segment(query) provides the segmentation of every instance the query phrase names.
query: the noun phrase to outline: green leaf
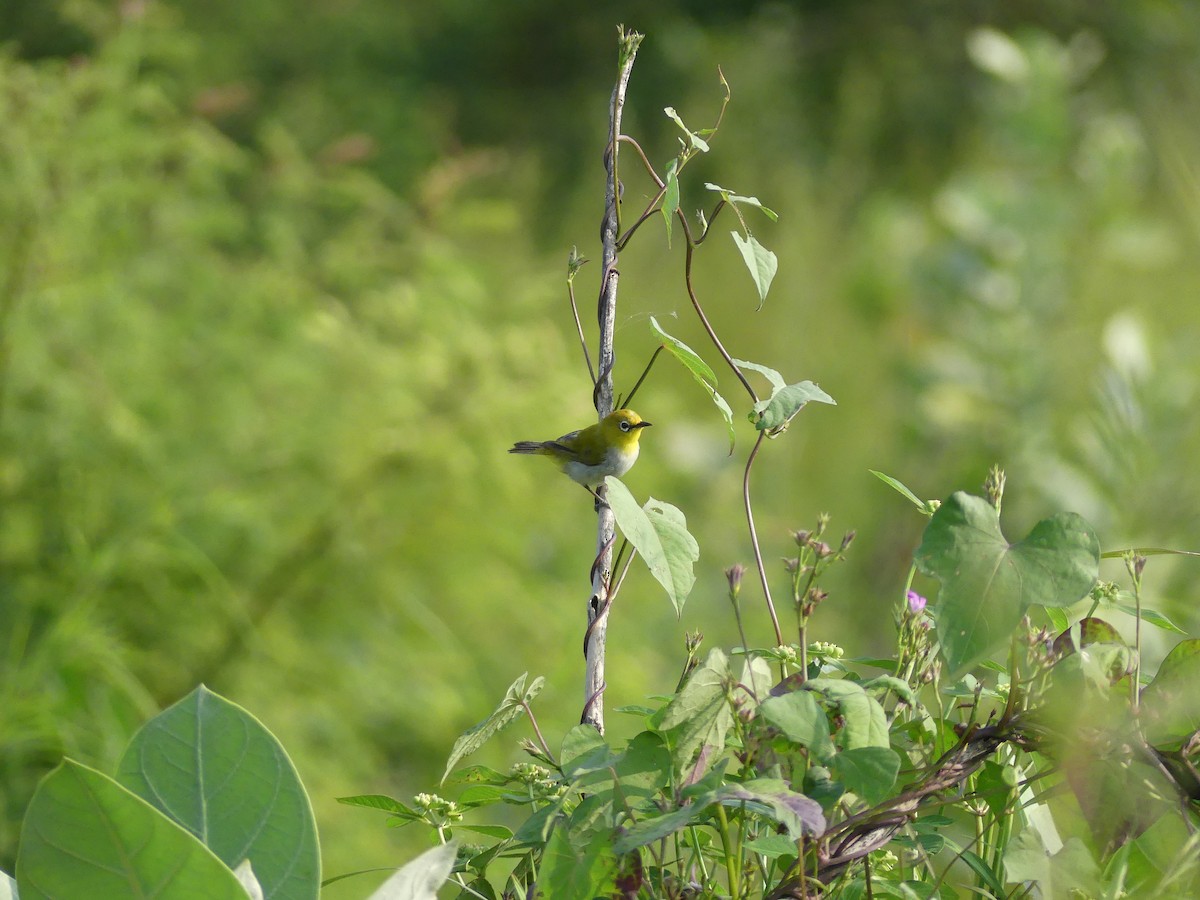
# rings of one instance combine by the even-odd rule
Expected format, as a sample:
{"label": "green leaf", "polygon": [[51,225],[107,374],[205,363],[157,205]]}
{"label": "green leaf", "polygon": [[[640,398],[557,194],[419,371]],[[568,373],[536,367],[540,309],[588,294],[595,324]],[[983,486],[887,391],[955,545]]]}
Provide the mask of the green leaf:
{"label": "green leaf", "polygon": [[369,900],[436,900],[438,890],[450,877],[457,855],[457,841],[450,841],[423,853],[402,867],[391,876],[370,896]]}
{"label": "green leaf", "polygon": [[1167,744],[1177,744],[1200,729],[1200,692],[1196,689],[1200,681],[1200,639],[1188,639],[1177,644],[1163,660],[1155,677],[1141,694],[1141,708],[1146,738],[1149,743],[1160,748]]}
{"label": "green leaf", "polygon": [[818,760],[825,761],[831,758],[835,750],[829,731],[829,722],[826,714],[811,691],[799,690],[766,699],[759,707],[760,714],[769,722],[780,730],[789,741],[809,749]]}
{"label": "green leaf", "polygon": [[772,834],[746,841],[744,845],[745,849],[768,858],[775,859],[788,856],[795,857],[798,853],[796,841],[786,835],[778,834]]}
{"label": "green leaf", "polygon": [[832,762],[832,770],[844,786],[872,806],[879,804],[889,797],[897,778],[900,766],[900,757],[889,747],[868,746],[845,750],[837,754]]}
{"label": "green leaf", "polygon": [[523,673],[509,687],[504,698],[490,716],[465,732],[458,738],[453,746],[440,782],[444,782],[449,773],[461,759],[475,752],[496,734],[506,728],[524,712],[524,706],[531,702],[541,691],[546,681],[540,675],[526,688],[525,683],[528,673]]}
{"label": "green leaf", "polygon": [[559,820],[544,848],[537,881],[538,893],[548,898],[589,898],[608,894],[607,887],[611,885],[616,866],[616,857],[609,841],[592,839],[571,841],[567,820]]}
{"label": "green leaf", "polygon": [[607,765],[607,761],[612,755],[612,750],[599,732],[591,725],[577,724],[567,731],[563,739],[559,755],[560,765],[564,776],[571,780],[579,772],[594,769],[594,760],[601,760],[601,765]]}
{"label": "green leaf", "polygon": [[786,385],[786,381],[782,375],[777,371],[766,366],[745,360],[733,359],[732,362],[739,368],[745,370],[751,370],[757,372],[765,377],[772,387],[774,392],[783,389]]}
{"label": "green leaf", "polygon": [[1009,843],[1004,855],[1004,866],[1007,879],[1012,882],[1034,882],[1039,886],[1041,896],[1054,900],[1076,896],[1095,896],[1099,886],[1099,870],[1088,849],[1078,837],[1069,838],[1057,852],[1052,854],[1047,850],[1037,832],[1027,828]]}
{"label": "green leaf", "polygon": [[837,709],[844,722],[840,742],[844,751],[863,747],[890,747],[886,713],[877,701],[868,695],[860,684],[843,679],[825,678],[813,678],[806,682],[806,689],[818,692]]}
{"label": "green leaf", "polygon": [[717,801],[727,806],[736,806],[743,803],[760,804],[766,808],[763,812],[785,827],[792,838],[798,839],[805,833],[812,835],[824,832],[826,824],[820,805],[809,797],[791,790],[787,783],[779,779],[759,778],[739,784],[727,784],[717,791]]}
{"label": "green leaf", "polygon": [[692,798],[691,802],[654,818],[645,818],[628,827],[613,844],[616,854],[622,854],[658,841],[691,824],[703,821],[715,804],[746,808],[783,825],[795,840],[803,833],[818,834],[825,830],[825,819],[820,807],[814,800],[791,790],[784,781],[776,779],[757,779],[741,784],[726,784]]}
{"label": "green leaf", "polygon": [[707,749],[712,757],[724,747],[726,734],[733,723],[733,716],[728,699],[728,686],[731,676],[727,656],[718,648],[714,648],[703,663],[694,670],[682,689],[665,710],[660,726],[663,731],[677,731],[673,736],[673,758],[680,769],[687,767],[697,752]]}
{"label": "green leaf", "polygon": [[774,222],[778,221],[779,217],[776,212],[762,204],[756,197],[739,195],[718,185],[711,183],[705,183],[705,189],[720,193],[727,202],[736,205],[746,205],[759,208],[764,214]]}
{"label": "green leaf", "polygon": [[691,148],[704,152],[708,152],[710,148],[708,144],[694,132],[690,131],[679,116],[674,108],[670,107],[666,107],[663,112],[675,122],[678,126],[688,137],[688,143]]}
{"label": "green leaf", "polygon": [[895,694],[910,705],[915,705],[917,700],[911,686],[905,680],[889,675],[881,675],[862,683],[865,691],[872,692],[878,692],[885,695],[890,692]]}
{"label": "green leaf", "polygon": [[776,389],[768,399],[754,404],[755,412],[759,414],[755,423],[757,430],[779,433],[786,429],[792,419],[808,402],[813,401],[836,405],[836,401],[812,382],[808,380]]}
{"label": "green leaf", "polygon": [[1165,615],[1155,610],[1144,608],[1139,611],[1134,604],[1114,604],[1116,608],[1125,613],[1136,618],[1140,615],[1141,619],[1162,629],[1180,635],[1185,635],[1188,633],[1176,625]]}
{"label": "green leaf", "polygon": [[900,481],[877,470],[867,470],[872,474],[891,487],[911,502],[924,514],[930,515],[931,513],[928,504],[920,499],[906,486]]}
{"label": "green leaf", "polygon": [[693,565],[699,555],[699,545],[687,530],[685,516],[675,507],[651,497],[643,508],[619,479],[608,475],[605,480],[608,490],[606,496],[621,531],[639,553],[655,579],[662,585],[679,615],[695,581]]}
{"label": "green leaf", "polygon": [[355,796],[337,798],[337,802],[352,806],[383,811],[391,814],[414,819],[418,817],[414,810],[397,800],[385,795],[357,795]]}
{"label": "green leaf", "polygon": [[134,736],[119,765],[116,780],[199,838],[231,869],[248,858],[266,896],[318,897],[320,881],[320,862],[316,826],[309,800],[297,773],[281,744],[259,721],[242,708],[201,686],[151,720]]}
{"label": "green leaf", "polygon": [[760,300],[758,309],[761,309],[778,267],[778,261],[776,255],[762,246],[751,234],[744,238],[738,231],[731,233],[755,284]]}
{"label": "green leaf", "polygon": [[668,247],[670,247],[671,242],[673,219],[680,206],[680,188],[677,175],[678,159],[672,159],[667,167],[661,211],[664,218]]}
{"label": "green leaf", "polygon": [[1069,618],[1065,612],[1061,609],[1052,607],[1045,607],[1043,610],[1051,624],[1053,631],[1060,633],[1066,630],[1069,626]]}
{"label": "green leaf", "polygon": [[246,893],[232,871],[193,835],[139,797],[102,773],[67,759],[41,781],[25,814],[17,861],[18,883],[23,900],[53,900],[78,897],[202,897],[214,900],[246,900]]}
{"label": "green leaf", "polygon": [[1070,606],[1088,593],[1097,579],[1099,560],[1099,543],[1093,530],[1079,515],[1064,512],[1039,522],[1024,540],[1010,545],[1001,532],[997,511],[987,500],[958,491],[940,506],[928,525],[914,559],[921,571],[942,582],[937,607],[937,632],[952,679],[1007,641],[1031,603],[1051,607]]}
{"label": "green leaf", "polygon": [[664,331],[652,315],[650,319],[651,330],[659,340],[661,345],[666,349],[690,371],[695,379],[709,394],[713,402],[721,412],[725,420],[729,437],[731,454],[734,446],[735,434],[733,424],[733,413],[728,403],[716,390],[717,378],[709,366],[688,346]]}

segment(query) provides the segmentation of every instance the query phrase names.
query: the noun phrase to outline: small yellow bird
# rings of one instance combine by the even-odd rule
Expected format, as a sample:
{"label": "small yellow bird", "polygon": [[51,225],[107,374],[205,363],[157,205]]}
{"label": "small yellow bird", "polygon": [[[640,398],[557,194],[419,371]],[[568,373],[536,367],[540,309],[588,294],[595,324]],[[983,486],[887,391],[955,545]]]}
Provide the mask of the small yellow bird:
{"label": "small yellow bird", "polygon": [[639,441],[642,430],[653,423],[642,420],[635,411],[620,408],[596,424],[564,435],[555,440],[542,442],[519,441],[510,449],[509,453],[541,455],[552,458],[566,475],[589,490],[602,482],[605,476],[621,476],[631,468],[639,454]]}

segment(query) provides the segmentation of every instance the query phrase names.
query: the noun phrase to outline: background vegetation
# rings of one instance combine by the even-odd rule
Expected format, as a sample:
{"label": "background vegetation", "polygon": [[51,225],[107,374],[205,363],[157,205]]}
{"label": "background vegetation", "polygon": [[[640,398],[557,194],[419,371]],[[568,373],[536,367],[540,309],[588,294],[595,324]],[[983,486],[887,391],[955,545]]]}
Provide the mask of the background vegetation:
{"label": "background vegetation", "polygon": [[[318,810],[328,873],[407,858],[406,837],[331,798],[363,792],[413,793],[436,781],[453,737],[492,708],[497,690],[527,668],[548,676],[541,724],[558,734],[580,714],[581,640],[595,520],[578,487],[504,451],[514,439],[550,437],[589,421],[591,388],[578,355],[562,282],[569,245],[594,256],[602,193],[601,153],[618,20],[646,33],[625,126],[661,162],[676,150],[667,104],[699,124],[719,109],[718,63],[734,91],[719,155],[696,161],[706,179],[759,197],[784,217],[759,229],[784,262],[763,311],[731,244],[702,260],[707,307],[733,352],[820,383],[841,405],[811,410],[757,470],[759,530],[767,555],[788,554],[789,533],[829,509],[836,529],[857,528],[853,566],[838,567],[813,635],[882,650],[921,522],[866,470],[881,467],[929,498],[977,487],[993,460],[1009,472],[1006,512],[1015,534],[1054,509],[1076,509],[1097,527],[1103,546],[1196,546],[1200,525],[1196,347],[1200,345],[1198,9],[1185,3],[661,3],[651,12],[543,3],[232,2],[16,2],[0,8],[0,838],[0,867],[11,872],[18,821],[37,778],[64,753],[109,770],[136,724],[201,681],[259,713],[292,752]],[[741,458],[726,458],[723,428],[686,373],[657,366],[637,406],[655,425],[629,484],[681,507],[701,545],[728,553],[699,560],[697,589],[680,623],[643,572],[635,572],[610,628],[609,708],[674,687],[685,630],[704,630],[710,645],[737,643],[721,570],[748,557],[738,506]],[[701,349],[676,272],[637,247],[623,257],[617,381],[627,389],[654,345],[647,317]],[[1155,558],[1145,578],[1156,606],[1195,633],[1195,570]],[[595,283],[596,266],[579,277],[581,299]],[[652,193],[631,174],[626,191]]]}

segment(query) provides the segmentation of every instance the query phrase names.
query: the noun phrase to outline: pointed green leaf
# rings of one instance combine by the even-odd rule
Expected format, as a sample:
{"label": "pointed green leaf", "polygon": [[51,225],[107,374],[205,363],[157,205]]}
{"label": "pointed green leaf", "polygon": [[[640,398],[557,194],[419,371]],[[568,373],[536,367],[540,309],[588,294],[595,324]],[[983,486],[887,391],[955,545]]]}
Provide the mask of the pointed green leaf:
{"label": "pointed green leaf", "polygon": [[690,371],[695,379],[709,394],[714,403],[721,412],[726,422],[730,443],[730,453],[733,449],[735,437],[733,425],[733,412],[729,405],[716,390],[717,378],[709,366],[688,346],[664,331],[655,318],[651,315],[650,322],[652,331],[660,341],[661,346],[666,349]]}
{"label": "pointed green leaf", "polygon": [[718,185],[711,183],[705,183],[705,189],[720,193],[727,202],[736,205],[746,205],[758,208],[775,223],[780,218],[776,212],[762,204],[756,197],[739,195]]}
{"label": "pointed green leaf", "polygon": [[395,872],[370,896],[369,900],[436,900],[438,890],[450,877],[457,855],[457,841],[450,841],[423,853]]}
{"label": "pointed green leaf", "polygon": [[733,363],[740,369],[754,371],[764,376],[771,385],[774,392],[783,389],[786,385],[786,380],[778,371],[763,365],[748,361],[739,359],[732,359]]}
{"label": "pointed green leaf", "polygon": [[540,675],[526,688],[525,683],[528,673],[523,673],[509,687],[504,698],[490,716],[474,726],[458,738],[452,748],[441,781],[444,782],[449,773],[461,759],[473,753],[497,733],[506,728],[524,712],[524,706],[533,700],[541,691],[546,680]]}
{"label": "pointed green leaf", "polygon": [[739,232],[733,231],[731,233],[755,284],[760,299],[758,309],[761,309],[778,268],[778,261],[776,255],[762,246],[752,235],[743,238]]}
{"label": "pointed green leaf", "polygon": [[1129,604],[1115,604],[1116,608],[1127,614],[1136,618],[1140,616],[1142,620],[1162,629],[1180,635],[1185,635],[1188,633],[1176,625],[1166,615],[1156,610],[1143,608],[1139,611],[1135,605]]}
{"label": "pointed green leaf", "polygon": [[693,564],[699,555],[699,546],[687,530],[684,516],[677,508],[652,498],[642,508],[620,480],[610,476],[605,479],[608,491],[606,496],[621,532],[637,550],[649,568],[654,578],[663,586],[679,615],[694,583]]}
{"label": "pointed green leaf", "polygon": [[297,773],[281,744],[259,721],[243,709],[202,686],[152,719],[135,735],[119,765],[117,780],[203,841],[231,869],[248,857],[266,896],[318,897],[320,881],[320,862],[315,821],[309,800]]}
{"label": "pointed green leaf", "polygon": [[768,399],[754,404],[755,412],[759,414],[755,422],[756,430],[779,433],[786,429],[791,420],[808,402],[813,401],[836,405],[836,401],[811,381],[804,381],[776,389]]}
{"label": "pointed green leaf", "polygon": [[196,837],[136,795],[103,774],[68,759],[40,782],[24,818],[17,861],[18,883],[22,900],[53,900],[70,897],[202,897],[217,900],[246,900],[246,893],[233,872]]}
{"label": "pointed green leaf", "polygon": [[680,188],[677,175],[678,159],[672,159],[668,165],[664,182],[664,191],[662,203],[660,208],[664,218],[668,247],[671,243],[672,229],[674,216],[678,212],[680,204]]}
{"label": "pointed green leaf", "polygon": [[675,122],[678,126],[687,136],[690,147],[703,152],[709,152],[709,145],[699,136],[688,129],[674,108],[670,107],[666,107],[663,112]]}
{"label": "pointed green leaf", "polygon": [[937,633],[952,679],[1007,641],[1030,605],[1060,607],[1072,605],[1089,592],[1098,576],[1099,542],[1089,525],[1075,513],[1061,513],[1038,523],[1024,540],[1010,545],[1001,532],[997,511],[987,500],[958,491],[939,507],[928,525],[914,559],[921,571],[942,583],[937,605]]}
{"label": "pointed green leaf", "polygon": [[910,500],[921,512],[928,514],[927,505],[924,501],[920,500],[910,489],[898,480],[879,471],[873,470],[867,470],[872,474],[891,487],[903,496]]}

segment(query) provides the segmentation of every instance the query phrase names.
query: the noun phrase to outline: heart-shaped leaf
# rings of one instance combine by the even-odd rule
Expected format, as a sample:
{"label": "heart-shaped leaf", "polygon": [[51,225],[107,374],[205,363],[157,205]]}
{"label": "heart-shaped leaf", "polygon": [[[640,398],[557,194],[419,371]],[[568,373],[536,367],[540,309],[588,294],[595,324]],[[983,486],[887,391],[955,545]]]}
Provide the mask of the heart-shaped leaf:
{"label": "heart-shaped leaf", "polygon": [[914,558],[919,568],[942,583],[936,611],[938,636],[952,679],[1005,642],[1031,604],[1052,607],[1070,606],[1087,594],[1097,579],[1100,551],[1098,539],[1086,521],[1074,513],[1061,513],[1039,522],[1025,539],[1011,545],[1000,531],[998,511],[985,499],[956,491],[933,515]]}

